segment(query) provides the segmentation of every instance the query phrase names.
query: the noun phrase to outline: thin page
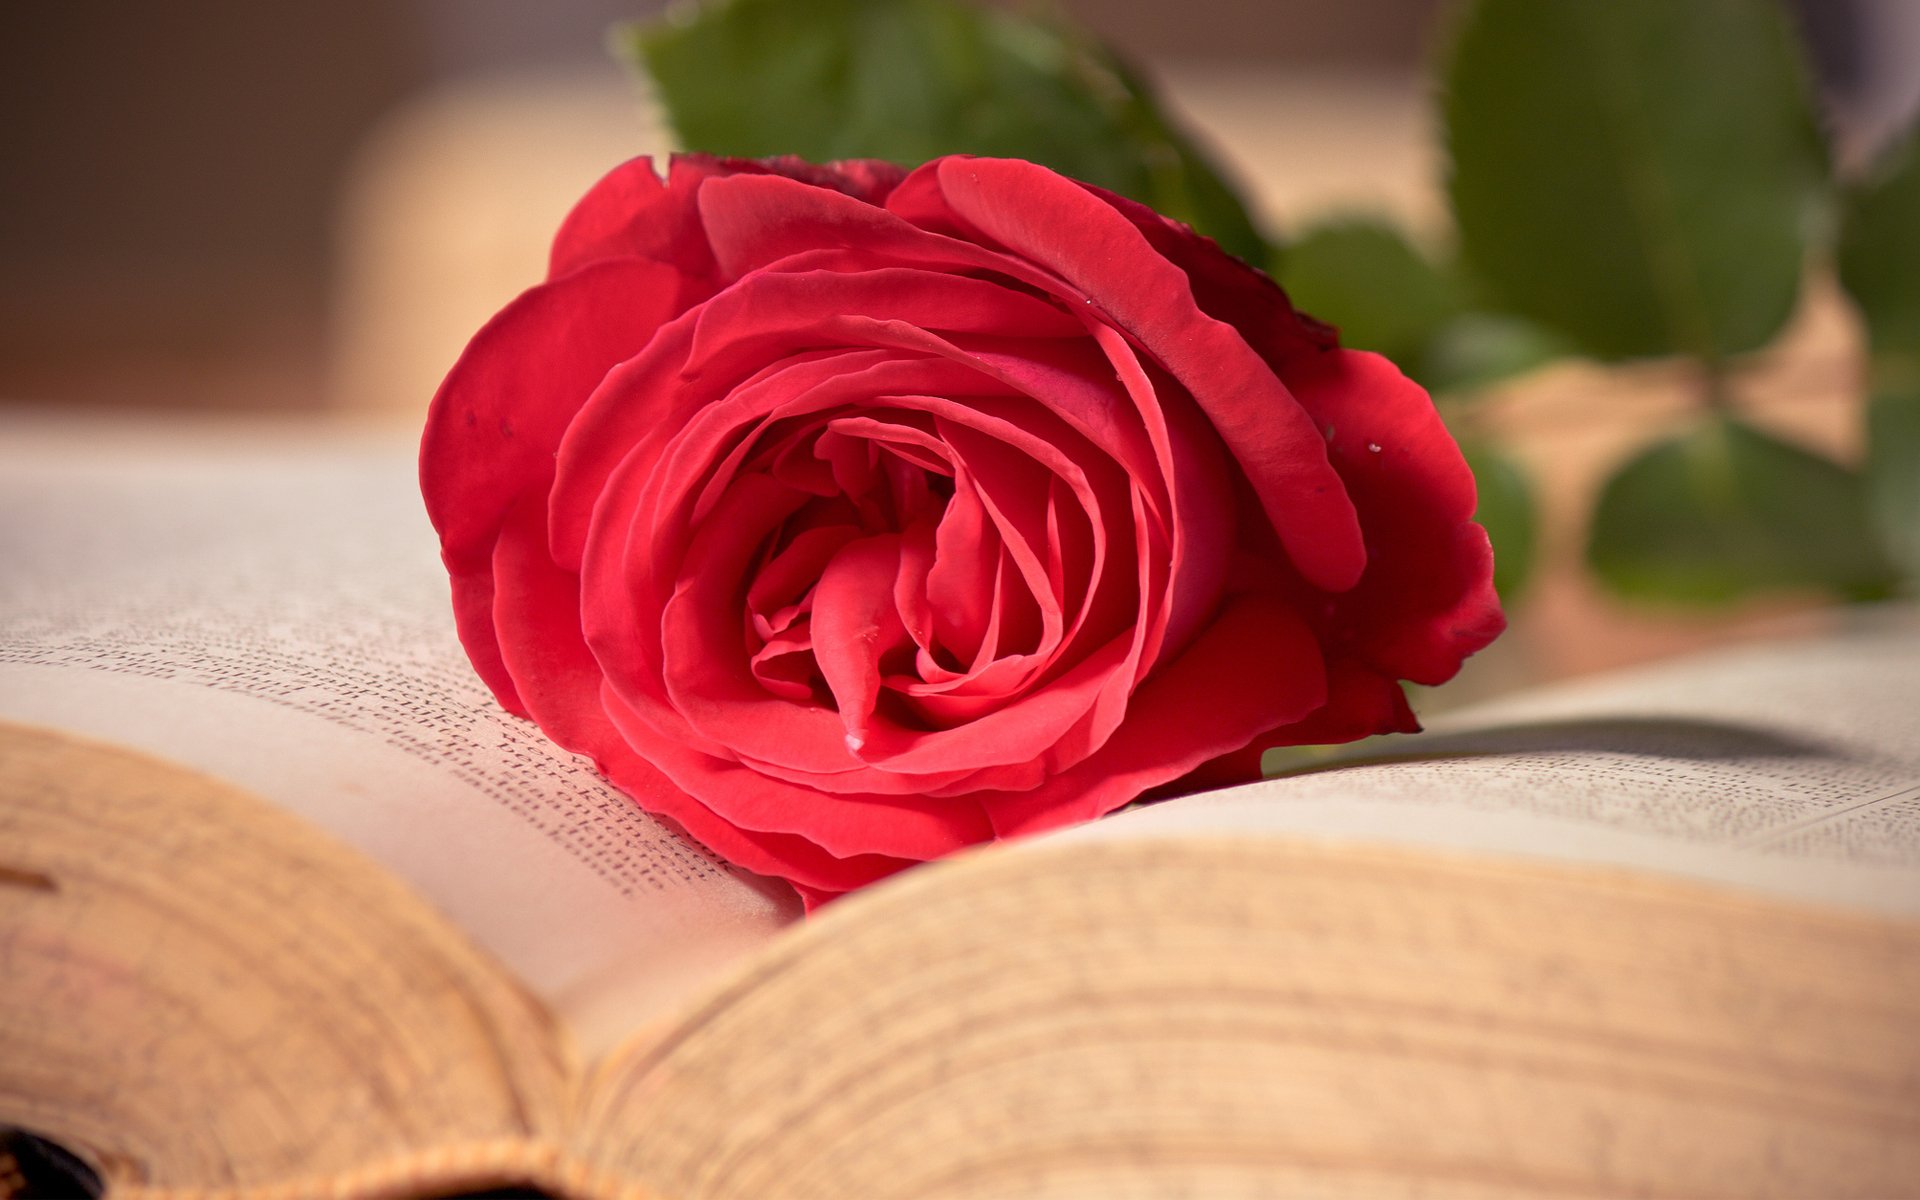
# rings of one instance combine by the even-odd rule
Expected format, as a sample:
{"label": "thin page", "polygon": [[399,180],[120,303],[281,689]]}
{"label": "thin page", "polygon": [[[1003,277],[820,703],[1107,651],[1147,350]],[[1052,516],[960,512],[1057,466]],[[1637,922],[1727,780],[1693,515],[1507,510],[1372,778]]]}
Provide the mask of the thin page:
{"label": "thin page", "polygon": [[1371,744],[1312,771],[1176,800],[1124,815],[1090,836],[1229,830],[1388,841],[1563,858],[1674,873],[1818,901],[1920,916],[1920,626],[1911,610],[1862,615],[1846,633],[1788,644],[1753,647],[1526,694],[1459,714],[1418,735]]}
{"label": "thin page", "polygon": [[236,783],[314,822],[397,872],[524,980],[592,1045],[666,1004],[798,915],[788,889],[730,868],[638,809],[580,759],[552,746],[533,725],[503,712],[471,670],[453,632],[447,582],[417,492],[410,436],[325,433],[307,424],[249,438],[211,427],[136,436],[102,423],[81,437],[73,423],[12,417],[0,432],[0,718],[49,726],[149,751]]}

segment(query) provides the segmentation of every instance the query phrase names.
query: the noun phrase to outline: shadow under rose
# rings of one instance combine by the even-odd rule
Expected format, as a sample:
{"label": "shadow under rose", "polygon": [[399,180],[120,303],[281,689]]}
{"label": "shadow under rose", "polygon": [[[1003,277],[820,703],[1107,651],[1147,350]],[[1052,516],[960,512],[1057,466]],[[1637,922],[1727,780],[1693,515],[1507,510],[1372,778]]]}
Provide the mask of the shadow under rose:
{"label": "shadow under rose", "polygon": [[1655,717],[1605,717],[1532,722],[1486,730],[1444,731],[1385,737],[1279,762],[1270,755],[1266,778],[1286,778],[1368,765],[1549,754],[1603,754],[1702,761],[1730,761],[1772,758],[1851,757],[1846,751],[1832,745],[1762,727],[1699,719]]}

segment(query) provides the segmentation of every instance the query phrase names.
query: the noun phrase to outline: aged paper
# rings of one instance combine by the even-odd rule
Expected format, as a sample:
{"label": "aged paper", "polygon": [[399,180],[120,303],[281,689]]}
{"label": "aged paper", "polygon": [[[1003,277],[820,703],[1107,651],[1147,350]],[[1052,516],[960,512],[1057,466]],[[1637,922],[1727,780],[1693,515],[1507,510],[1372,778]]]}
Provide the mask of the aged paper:
{"label": "aged paper", "polygon": [[139,440],[112,426],[78,439],[69,424],[10,418],[0,436],[0,716],[144,749],[235,783],[307,818],[394,869],[597,1041],[612,1014],[655,1010],[798,915],[787,889],[733,870],[645,814],[530,725],[501,711],[471,671],[453,633],[446,580],[417,494],[410,437],[320,432],[302,425],[246,438],[156,431]]}
{"label": "aged paper", "polygon": [[1236,829],[1543,855],[1679,873],[1817,900],[1920,915],[1920,626],[1910,610],[1864,614],[1848,634],[1804,642],[1754,647],[1525,694],[1448,718],[1426,733],[1368,743],[1307,772],[1178,800],[1130,813],[1083,836]]}

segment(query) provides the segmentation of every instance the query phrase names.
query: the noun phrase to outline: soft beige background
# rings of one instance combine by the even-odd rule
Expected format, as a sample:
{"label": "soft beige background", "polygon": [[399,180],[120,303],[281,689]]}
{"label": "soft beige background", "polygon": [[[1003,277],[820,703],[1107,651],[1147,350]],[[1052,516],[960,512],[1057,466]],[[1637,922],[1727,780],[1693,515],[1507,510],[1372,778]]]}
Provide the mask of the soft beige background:
{"label": "soft beige background", "polygon": [[[332,392],[324,372],[341,303],[341,255],[340,210],[353,207],[364,161],[422,108],[445,114],[467,96],[511,94],[518,81],[559,79],[618,108],[626,103],[626,79],[601,44],[611,22],[657,12],[663,0],[172,0],[160,5],[0,4],[0,400],[222,408],[317,406]],[[1067,0],[1062,4],[1150,64],[1169,58],[1235,58],[1279,77],[1300,66],[1352,65],[1413,71],[1439,0]],[[460,237],[525,186],[579,186],[566,172],[587,138],[608,164],[640,147],[643,137],[590,114],[591,133],[546,123],[534,148],[573,152],[574,157],[505,157],[507,174],[461,175],[445,206],[427,214],[421,236]],[[450,172],[473,164],[464,148],[489,136],[490,110],[478,99],[480,109],[445,148]],[[527,101],[522,130],[556,111]]]}

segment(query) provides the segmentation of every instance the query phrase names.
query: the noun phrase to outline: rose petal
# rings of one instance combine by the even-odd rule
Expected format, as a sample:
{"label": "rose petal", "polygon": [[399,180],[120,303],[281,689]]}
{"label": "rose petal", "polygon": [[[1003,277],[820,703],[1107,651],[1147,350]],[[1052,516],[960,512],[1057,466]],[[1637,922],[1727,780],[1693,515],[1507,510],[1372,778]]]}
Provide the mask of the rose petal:
{"label": "rose petal", "polygon": [[1080,185],[1101,199],[1136,226],[1155,251],[1186,273],[1195,300],[1205,313],[1236,328],[1285,380],[1279,361],[1305,350],[1335,348],[1339,343],[1332,328],[1295,309],[1283,290],[1269,276],[1223,251],[1214,241],[1140,203],[1092,185]]}
{"label": "rose petal", "polygon": [[[956,782],[976,774],[977,764],[930,766],[919,778],[870,770],[849,751],[840,717],[830,709],[792,704],[769,696],[751,675],[737,614],[745,559],[759,539],[754,530],[770,527],[794,495],[765,476],[749,476],[730,494],[712,521],[693,533],[672,597],[658,614],[633,604],[632,574],[652,567],[650,556],[609,549],[624,544],[611,537],[591,550],[583,606],[588,641],[606,673],[608,687],[647,728],[622,725],[623,732],[655,753],[665,741],[696,748],[706,757],[751,762],[757,769],[838,793],[911,794]],[[618,587],[598,581],[602,571],[624,582]]]}
{"label": "rose petal", "polygon": [[[620,731],[642,755],[698,803],[702,811],[685,822],[704,843],[708,838],[695,824],[703,819],[716,819],[739,831],[755,834],[788,834],[799,836],[827,856],[848,860],[874,855],[923,861],[987,839],[991,832],[977,804],[965,798],[941,799],[918,795],[837,794],[790,782],[747,765],[702,754],[655,733],[615,694],[603,692],[603,702]],[[828,873],[822,869],[815,877],[789,876],[813,883]]]}
{"label": "rose petal", "polygon": [[501,664],[491,625],[494,585],[493,546],[506,515],[524,496],[544,490],[554,471],[554,454],[572,417],[612,366],[637,352],[675,307],[679,278],[671,269],[637,260],[608,260],[521,294],[476,334],[439,389],[429,409],[420,456],[421,488],[452,582],[458,631],[483,679],[507,708],[520,712],[520,702]]}
{"label": "rose petal", "polygon": [[815,685],[818,669],[815,662],[811,618],[809,614],[767,637],[760,650],[754,653],[749,662],[753,678],[771,695],[794,703],[807,704],[816,703]]}
{"label": "rose petal", "polygon": [[1353,584],[1366,566],[1359,520],[1327,456],[1319,431],[1291,399],[1285,386],[1233,328],[1209,318],[1198,309],[1185,273],[1155,253],[1139,230],[1099,197],[1048,170],[1017,160],[946,158],[922,168],[901,185],[890,202],[924,198],[915,177],[932,172],[952,215],[994,242],[1057,273],[1083,291],[1102,313],[1142,344],[1186,387],[1219,433],[1303,575],[1322,590],[1341,591]]}
{"label": "rose petal", "polygon": [[[640,256],[663,262],[685,257],[672,249],[676,240],[684,242],[691,231],[693,244],[705,248],[705,238],[690,230],[691,194],[684,194],[685,216],[666,211],[670,193],[649,157],[628,160],[605,175],[573,206],[558,230],[550,250],[548,279],[554,279],[604,259]],[[686,263],[697,278],[713,274],[710,252],[703,262]]]}
{"label": "rose petal", "polygon": [[938,266],[961,263],[991,267],[1004,259],[918,229],[889,211],[828,191],[772,177],[737,176],[704,190],[698,201],[702,222],[722,272],[735,279],[791,256],[813,252],[822,248],[857,247],[862,255],[880,256],[893,263]]}
{"label": "rose petal", "polygon": [[1382,357],[1353,350],[1305,353],[1287,367],[1301,401],[1329,434],[1328,447],[1361,513],[1373,551],[1365,576],[1340,602],[1334,634],[1342,644],[1387,675],[1433,686],[1453,677],[1466,656],[1486,646],[1505,626],[1491,578],[1491,550],[1484,530],[1471,520],[1476,504],[1473,477],[1427,394]]}
{"label": "rose petal", "polygon": [[[1016,570],[1024,603],[1015,602],[1010,615],[1032,614],[1040,624],[1036,634],[1024,628],[1030,621],[1004,627],[1010,616],[1008,606],[1002,604],[1003,626],[997,657],[1007,657],[1007,645],[1026,646],[1034,656],[1049,656],[1059,647],[1065,628],[1062,604],[1064,597],[1054,592],[1048,576],[1046,554],[1045,507],[1051,478],[1058,478],[1021,451],[1031,445],[1026,439],[1004,441],[984,435],[969,422],[943,419],[936,424],[942,439],[955,450],[961,472],[973,480],[983,509],[994,523],[998,541]],[[1059,468],[1081,474],[1058,456],[1046,455]],[[1042,456],[1053,447],[1032,446]]]}
{"label": "rose petal", "polygon": [[799,534],[755,574],[747,595],[747,607],[753,614],[764,614],[797,600],[818,581],[821,572],[837,551],[858,534],[851,526],[811,528]]}
{"label": "rose petal", "polygon": [[734,379],[797,346],[851,346],[887,344],[869,337],[874,328],[895,322],[915,331],[948,335],[969,334],[1027,338],[1058,338],[1080,332],[1076,321],[1049,302],[991,281],[907,268],[884,268],[853,275],[827,271],[762,271],[720,293],[700,309],[693,342],[682,369],[688,376],[715,372]]}
{"label": "rose petal", "polygon": [[[998,837],[1022,835],[1092,819],[1131,801],[1147,790],[1239,748],[1269,728],[1303,718],[1324,705],[1327,679],[1318,644],[1310,628],[1287,606],[1267,596],[1241,596],[1230,600],[1219,616],[1180,657],[1162,667],[1132,695],[1125,723],[1097,752],[1031,791],[979,796]],[[1194,697],[1206,697],[1206,720],[1194,720]]]}
{"label": "rose petal", "polygon": [[[941,325],[1000,327],[1007,313],[995,317],[977,289],[927,285],[922,272],[906,272],[895,283],[911,277],[913,286],[893,289],[879,320],[869,315],[849,316],[838,307],[855,298],[826,276],[792,281],[774,275],[758,276],[727,292],[729,303],[749,306],[739,344],[711,341],[696,378],[689,376],[700,322],[717,320],[711,303],[664,326],[645,351],[612,372],[582,408],[562,444],[555,490],[553,545],[562,564],[577,565],[585,540],[587,517],[617,463],[630,456],[656,462],[684,429],[764,366],[768,356],[799,346],[894,347],[964,357],[960,351],[911,322],[916,317]],[[1066,320],[1046,305],[1023,298],[1011,309],[1019,325],[1030,328],[1041,319]],[[737,417],[739,405],[728,405],[724,411]],[[998,298],[1005,290],[988,287],[987,293]],[[762,345],[744,333],[756,329]]]}
{"label": "rose petal", "polygon": [[905,631],[892,600],[893,585],[900,572],[900,536],[882,535],[849,542],[829,562],[815,591],[814,626],[817,631],[816,660],[837,705],[848,748],[857,758],[870,730],[880,689],[882,656],[905,642]]}
{"label": "rose petal", "polygon": [[632,572],[653,567],[651,562],[609,579],[589,572],[583,607],[587,637],[615,690],[625,693],[632,681],[651,680],[656,670],[673,713],[693,731],[714,745],[766,757],[769,747],[786,748],[794,757],[781,759],[803,768],[832,770],[852,766],[844,747],[834,745],[841,733],[831,711],[774,700],[759,688],[748,671],[741,617],[749,558],[771,530],[805,499],[766,476],[749,476],[728,494],[711,520],[692,534],[685,559],[666,568],[674,579],[673,592],[653,625],[649,609],[633,607]]}
{"label": "rose petal", "polygon": [[1176,795],[1248,782],[1262,777],[1261,762],[1265,752],[1276,747],[1339,744],[1378,734],[1419,732],[1420,724],[1407,701],[1400,682],[1355,659],[1332,662],[1327,669],[1327,702],[1304,719],[1264,733],[1246,746],[1205,763],[1167,788],[1168,794]]}
{"label": "rose petal", "polygon": [[550,254],[550,280],[606,258],[638,256],[674,266],[685,277],[703,282],[705,294],[722,284],[697,207],[697,194],[707,180],[740,174],[785,176],[818,187],[829,187],[872,205],[879,205],[904,174],[897,165],[860,159],[824,167],[793,158],[754,161],[695,154],[674,155],[664,182],[648,157],[635,158],[607,173],[571,210],[557,233]]}
{"label": "rose petal", "polygon": [[1228,479],[1232,477],[1215,433],[1184,390],[1175,385],[1156,386],[1130,348],[1113,328],[1095,325],[1089,333],[1103,349],[1143,419],[1159,459],[1172,513],[1166,524],[1171,549],[1164,625],[1157,626],[1143,656],[1148,663],[1157,662],[1163,653],[1177,653],[1214,610],[1225,576],[1238,520]]}
{"label": "rose petal", "polygon": [[527,690],[529,714],[557,744],[592,758],[601,772],[646,811],[668,817],[725,860],[761,874],[785,878],[821,891],[849,891],[897,871],[913,861],[874,854],[835,856],[808,838],[788,833],[744,829],[714,813],[673,782],[629,742],[611,722],[598,687],[599,669],[578,632],[578,580],[554,565],[544,549],[545,514],[537,497],[529,497],[514,508],[496,552],[496,568],[516,586],[501,590],[495,618],[503,632],[502,646],[509,669]]}

